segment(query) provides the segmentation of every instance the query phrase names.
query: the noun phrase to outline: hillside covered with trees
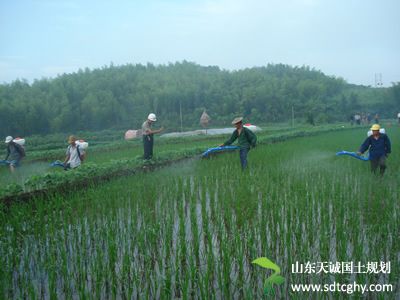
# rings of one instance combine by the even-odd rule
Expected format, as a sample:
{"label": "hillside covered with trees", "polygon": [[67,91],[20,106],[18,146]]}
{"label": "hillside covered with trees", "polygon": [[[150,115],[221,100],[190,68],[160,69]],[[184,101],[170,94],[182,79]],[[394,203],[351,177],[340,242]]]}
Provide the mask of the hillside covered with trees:
{"label": "hillside covered with trees", "polygon": [[171,130],[180,128],[182,118],[184,127],[198,127],[201,114],[205,108],[212,119],[213,126],[226,126],[234,116],[243,115],[248,120],[255,123],[285,122],[292,118],[292,110],[296,120],[303,122],[311,119],[320,123],[349,120],[351,114],[360,111],[392,118],[400,107],[400,83],[395,84],[390,88],[375,88],[351,85],[340,78],[330,77],[319,71],[305,67],[294,67],[280,64],[233,71],[228,71],[212,66],[207,67],[184,61],[167,65],[130,65],[116,66],[112,65],[93,70],[85,69],[72,74],[65,74],[53,79],[35,80],[31,85],[23,80],[17,80],[9,84],[0,84],[0,135],[23,135],[117,128],[122,129],[139,128],[149,112],[156,112],[161,124]]}

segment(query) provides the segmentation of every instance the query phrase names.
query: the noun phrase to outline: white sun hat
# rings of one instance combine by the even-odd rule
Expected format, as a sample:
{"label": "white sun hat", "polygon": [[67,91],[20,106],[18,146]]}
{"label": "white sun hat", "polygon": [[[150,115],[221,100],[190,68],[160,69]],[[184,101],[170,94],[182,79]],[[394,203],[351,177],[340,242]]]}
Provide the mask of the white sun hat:
{"label": "white sun hat", "polygon": [[156,116],[154,113],[150,113],[148,116],[148,120],[153,121],[153,122],[157,121]]}
{"label": "white sun hat", "polygon": [[13,137],[11,136],[7,136],[5,140],[5,143],[8,143],[12,141],[13,139]]}

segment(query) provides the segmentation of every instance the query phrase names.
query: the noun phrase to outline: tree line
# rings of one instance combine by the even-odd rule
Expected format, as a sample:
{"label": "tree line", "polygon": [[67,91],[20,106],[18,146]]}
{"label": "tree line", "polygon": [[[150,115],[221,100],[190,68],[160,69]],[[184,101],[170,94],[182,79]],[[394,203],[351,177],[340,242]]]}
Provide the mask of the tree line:
{"label": "tree line", "polygon": [[280,64],[276,64],[233,71],[227,71],[215,66],[201,66],[194,63],[184,61],[166,65],[140,64],[130,64],[119,66],[110,65],[91,70],[87,68],[72,74],[64,74],[52,79],[43,78],[30,84],[25,80],[17,80],[9,84],[0,84],[0,130],[2,135],[20,135],[43,134],[62,132],[72,132],[80,130],[125,129],[139,128],[149,112],[155,112],[163,126],[171,130],[178,130],[182,124],[185,128],[198,127],[201,114],[206,109],[211,118],[212,126],[227,126],[236,115],[241,115],[253,123],[286,122],[294,116],[297,121],[311,120],[322,123],[348,120],[350,115],[358,111],[366,111],[384,116],[400,108],[400,86],[398,82],[389,88],[375,88],[348,84],[344,79],[325,75],[320,71],[305,66],[297,67]]}

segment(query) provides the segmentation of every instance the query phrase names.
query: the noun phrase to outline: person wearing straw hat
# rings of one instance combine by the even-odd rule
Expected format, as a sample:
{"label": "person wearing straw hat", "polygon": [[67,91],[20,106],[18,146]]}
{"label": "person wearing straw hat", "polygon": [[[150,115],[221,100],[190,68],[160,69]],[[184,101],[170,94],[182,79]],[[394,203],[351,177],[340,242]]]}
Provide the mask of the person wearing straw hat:
{"label": "person wearing straw hat", "polygon": [[79,145],[76,144],[77,139],[75,136],[71,135],[68,139],[69,146],[67,148],[66,153],[66,157],[64,163],[64,170],[72,169],[76,168],[80,166],[85,157],[85,153],[83,149],[80,149]]}
{"label": "person wearing straw hat", "polygon": [[161,132],[165,129],[162,127],[157,130],[153,130],[151,127],[153,123],[157,121],[156,115],[154,113],[150,113],[148,116],[147,120],[142,124],[143,144],[144,150],[144,160],[148,160],[152,159],[153,155],[153,148],[154,140],[153,135]]}
{"label": "person wearing straw hat", "polygon": [[22,159],[25,155],[25,151],[22,146],[18,144],[14,141],[12,136],[7,136],[5,140],[5,142],[7,146],[7,154],[5,160],[9,160],[9,164],[10,170],[12,173],[16,170],[14,169],[20,165],[21,158]]}
{"label": "person wearing straw hat", "polygon": [[372,135],[368,136],[361,146],[357,154],[362,155],[365,151],[369,150],[369,155],[371,170],[375,174],[378,167],[380,168],[380,175],[384,174],[386,167],[386,159],[391,152],[391,143],[389,137],[385,134],[380,132],[380,124],[375,124],[371,126]]}
{"label": "person wearing straw hat", "polygon": [[229,139],[224,143],[219,146],[224,146],[231,145],[238,138],[238,145],[240,149],[239,153],[242,169],[246,169],[247,165],[247,156],[250,149],[256,147],[257,138],[255,134],[249,129],[243,126],[243,117],[237,117],[232,121],[232,125],[236,128]]}

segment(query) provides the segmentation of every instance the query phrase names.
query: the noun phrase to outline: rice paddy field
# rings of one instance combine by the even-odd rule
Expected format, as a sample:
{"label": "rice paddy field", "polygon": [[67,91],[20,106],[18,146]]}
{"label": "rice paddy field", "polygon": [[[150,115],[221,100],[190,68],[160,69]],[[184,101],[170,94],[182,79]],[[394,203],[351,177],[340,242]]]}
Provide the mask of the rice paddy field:
{"label": "rice paddy field", "polygon": [[[117,178],[68,193],[34,198],[25,203],[15,203],[0,210],[0,263],[2,271],[0,278],[0,298],[9,299],[264,299],[400,299],[400,156],[398,150],[400,142],[400,128],[392,127],[387,132],[392,142],[392,155],[387,159],[388,169],[383,177],[371,174],[368,163],[349,157],[335,156],[336,152],[342,150],[356,151],[366,136],[365,128],[332,132],[297,138],[271,144],[261,144],[249,153],[249,169],[241,171],[238,153],[221,154],[209,159],[190,158],[153,171]],[[292,284],[350,284],[354,283],[367,285],[390,284],[393,289],[385,292],[335,291],[324,292],[310,291],[293,291]],[[265,292],[265,284],[272,271],[252,263],[256,258],[266,257],[280,267],[280,275],[285,279]],[[339,263],[343,267],[337,272],[316,268],[301,272],[294,270],[296,264],[322,265]],[[345,265],[355,267],[350,270]]]}

